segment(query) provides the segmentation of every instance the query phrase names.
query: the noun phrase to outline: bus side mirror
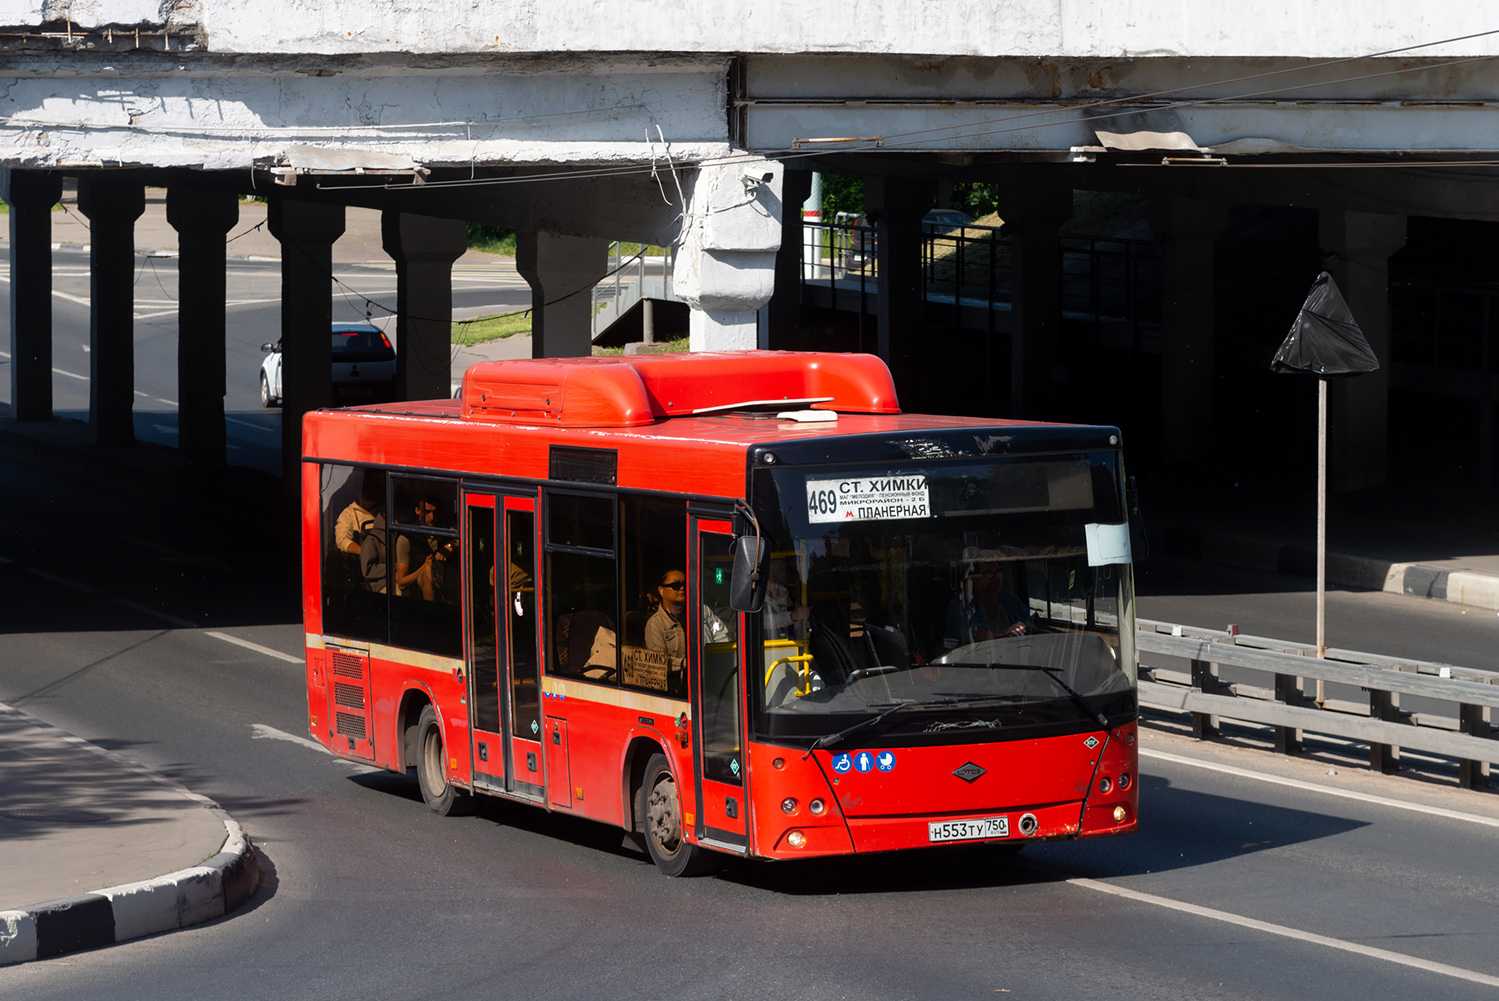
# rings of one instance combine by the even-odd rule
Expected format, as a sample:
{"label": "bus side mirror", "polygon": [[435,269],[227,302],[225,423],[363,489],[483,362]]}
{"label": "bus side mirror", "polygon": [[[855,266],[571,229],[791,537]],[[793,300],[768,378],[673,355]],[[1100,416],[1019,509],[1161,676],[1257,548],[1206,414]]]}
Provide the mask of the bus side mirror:
{"label": "bus side mirror", "polygon": [[1128,483],[1126,500],[1132,558],[1132,562],[1140,562],[1148,558],[1150,551],[1148,537],[1139,504],[1138,490],[1135,477],[1131,476]]}
{"label": "bus side mirror", "polygon": [[758,613],[763,607],[768,580],[768,544],[763,537],[758,539],[753,535],[744,535],[735,540],[730,592],[730,606],[737,612]]}

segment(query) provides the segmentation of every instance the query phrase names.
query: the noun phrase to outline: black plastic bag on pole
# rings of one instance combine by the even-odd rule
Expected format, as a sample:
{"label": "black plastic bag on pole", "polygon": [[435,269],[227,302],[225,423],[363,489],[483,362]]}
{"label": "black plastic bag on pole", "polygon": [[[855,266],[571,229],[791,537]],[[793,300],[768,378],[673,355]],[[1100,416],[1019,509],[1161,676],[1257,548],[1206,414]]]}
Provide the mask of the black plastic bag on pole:
{"label": "black plastic bag on pole", "polygon": [[1304,373],[1324,377],[1351,376],[1375,371],[1380,367],[1377,359],[1330,274],[1324,271],[1316,279],[1287,336],[1272,360],[1272,371],[1279,373]]}

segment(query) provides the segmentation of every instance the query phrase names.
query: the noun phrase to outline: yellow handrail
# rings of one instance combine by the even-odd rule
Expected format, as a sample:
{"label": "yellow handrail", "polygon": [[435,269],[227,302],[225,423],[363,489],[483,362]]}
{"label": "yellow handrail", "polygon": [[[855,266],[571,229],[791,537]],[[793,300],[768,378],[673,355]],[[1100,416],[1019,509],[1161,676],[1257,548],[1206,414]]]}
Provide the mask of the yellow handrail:
{"label": "yellow handrail", "polygon": [[801,665],[795,669],[795,675],[799,686],[798,695],[807,695],[810,691],[810,672],[807,663],[814,659],[812,654],[799,654],[780,658],[772,662],[767,669],[763,684],[768,686],[772,674],[777,667],[784,663],[796,663]]}

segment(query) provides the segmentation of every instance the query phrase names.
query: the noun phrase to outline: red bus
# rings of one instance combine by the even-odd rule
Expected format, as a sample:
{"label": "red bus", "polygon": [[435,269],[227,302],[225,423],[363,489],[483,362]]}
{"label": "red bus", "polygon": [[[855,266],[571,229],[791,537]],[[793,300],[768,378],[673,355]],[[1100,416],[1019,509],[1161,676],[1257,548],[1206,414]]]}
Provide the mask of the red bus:
{"label": "red bus", "polygon": [[494,362],[469,369],[459,399],[314,412],[304,419],[303,568],[310,733],[335,754],[415,776],[426,804],[445,815],[481,793],[530,803],[634,831],[667,875],[709,870],[727,854],[775,860],[982,840],[1000,845],[1127,833],[1137,826],[1137,660],[1125,480],[1116,428],[902,414],[887,367],[872,355],[752,352]]}

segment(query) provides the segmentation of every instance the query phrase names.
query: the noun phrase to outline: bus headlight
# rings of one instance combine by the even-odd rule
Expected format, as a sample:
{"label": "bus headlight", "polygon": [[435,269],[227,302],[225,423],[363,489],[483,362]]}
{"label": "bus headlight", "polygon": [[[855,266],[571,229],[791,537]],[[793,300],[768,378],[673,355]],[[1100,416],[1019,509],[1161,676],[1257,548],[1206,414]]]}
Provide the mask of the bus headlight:
{"label": "bus headlight", "polygon": [[1122,804],[1114,808],[1112,816],[1116,823],[1122,823],[1126,819],[1127,813],[1126,809]]}
{"label": "bus headlight", "polygon": [[788,845],[793,848],[801,848],[806,842],[805,834],[798,830],[794,830],[788,834],[786,840]]}
{"label": "bus headlight", "polygon": [[781,806],[784,813],[790,815],[796,813],[798,802],[795,798],[787,797],[782,801]]}
{"label": "bus headlight", "polygon": [[1098,786],[1099,792],[1103,794],[1109,793],[1113,789],[1113,784],[1107,776],[1099,778]]}
{"label": "bus headlight", "polygon": [[1129,789],[1131,782],[1131,776],[1127,773],[1122,773],[1118,780],[1118,785],[1121,791]]}
{"label": "bus headlight", "polygon": [[814,799],[809,804],[809,808],[812,814],[817,815],[821,815],[826,808],[824,801],[820,799]]}

